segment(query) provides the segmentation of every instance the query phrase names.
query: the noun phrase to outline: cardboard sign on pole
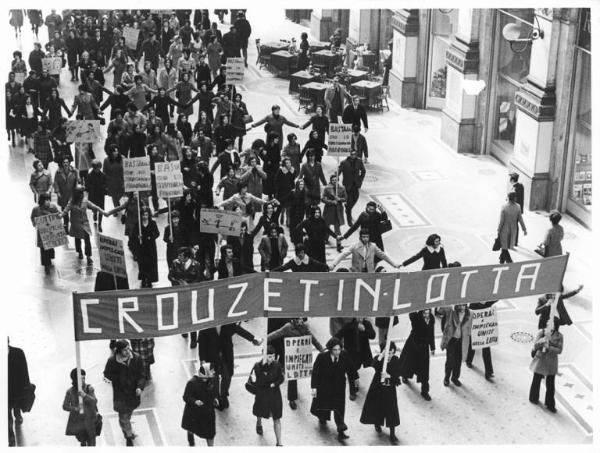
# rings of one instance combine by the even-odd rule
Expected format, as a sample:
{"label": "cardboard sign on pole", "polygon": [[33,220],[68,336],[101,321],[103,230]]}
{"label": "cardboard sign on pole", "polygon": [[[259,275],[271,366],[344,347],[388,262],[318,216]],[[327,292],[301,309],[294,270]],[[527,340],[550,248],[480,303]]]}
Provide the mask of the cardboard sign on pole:
{"label": "cardboard sign on pole", "polygon": [[101,141],[100,122],[99,120],[74,120],[66,122],[66,130],[67,142],[72,143],[96,143]]}
{"label": "cardboard sign on pole", "polygon": [[173,197],[179,197],[183,196],[183,179],[180,167],[180,161],[171,161],[169,162],[159,162],[155,163],[155,174],[157,194],[159,198],[167,199]]}
{"label": "cardboard sign on pole", "polygon": [[216,209],[201,209],[200,214],[200,232],[207,233],[216,233],[231,236],[238,236],[240,233],[243,217],[241,213]]}
{"label": "cardboard sign on pole", "polygon": [[330,123],[329,125],[328,144],[327,155],[334,157],[336,156],[347,157],[350,153],[352,137],[352,124],[340,124]]}
{"label": "cardboard sign on pole", "polygon": [[126,264],[123,244],[123,240],[116,239],[102,234],[98,234],[98,247],[100,259],[100,264],[101,270],[119,277],[127,278]]}
{"label": "cardboard sign on pole", "polygon": [[312,355],[312,342],[311,335],[306,335],[304,336],[284,338],[285,352],[284,362],[285,366],[286,379],[296,380],[298,379],[311,377],[312,373],[313,356]]}
{"label": "cardboard sign on pole", "polygon": [[230,58],[227,58],[226,65],[226,85],[232,85],[239,84],[243,82],[244,74],[244,67],[245,69],[244,59],[239,57],[234,57]]}
{"label": "cardboard sign on pole", "polygon": [[44,250],[48,250],[65,245],[68,243],[63,221],[60,212],[37,217],[34,220],[36,227],[41,239]]}
{"label": "cardboard sign on pole", "polygon": [[59,75],[61,71],[62,67],[62,57],[47,57],[42,59],[42,69],[47,70],[50,75]]}
{"label": "cardboard sign on pole", "polygon": [[128,158],[123,159],[124,188],[125,192],[147,191],[151,191],[151,177],[149,156],[142,156],[144,157]]}
{"label": "cardboard sign on pole", "polygon": [[497,313],[494,306],[480,310],[471,310],[472,321],[471,340],[473,349],[479,349],[499,344],[498,343],[498,324]]}
{"label": "cardboard sign on pole", "polygon": [[123,30],[123,36],[125,39],[125,43],[129,49],[136,49],[137,47],[138,39],[140,30],[139,29],[135,29],[131,27],[124,27]]}

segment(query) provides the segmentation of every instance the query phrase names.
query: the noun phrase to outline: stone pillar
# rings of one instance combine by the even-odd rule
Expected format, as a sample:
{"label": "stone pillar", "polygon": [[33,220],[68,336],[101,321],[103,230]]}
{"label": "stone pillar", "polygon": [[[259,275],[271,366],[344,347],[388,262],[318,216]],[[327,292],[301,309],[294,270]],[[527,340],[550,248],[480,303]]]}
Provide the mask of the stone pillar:
{"label": "stone pillar", "polygon": [[332,33],[334,28],[332,14],[334,10],[320,9],[314,9],[312,12],[310,22],[311,34],[320,41],[328,41]]}
{"label": "stone pillar", "polygon": [[396,11],[392,18],[393,42],[392,69],[390,72],[390,92],[392,97],[403,107],[414,107],[417,101],[417,82],[416,78],[417,66],[417,55],[418,33],[419,27],[418,10],[414,9],[409,10],[403,9]]}
{"label": "stone pillar", "polygon": [[[525,206],[531,210],[546,209],[548,198],[550,162],[552,150],[552,143],[556,106],[555,86],[556,64],[558,57],[559,19],[554,20],[553,9],[536,9],[537,21],[545,36],[532,42],[530,68],[526,83],[515,95],[515,103],[517,107],[514,154],[509,163],[509,169],[519,174],[525,189]],[[559,15],[561,10],[555,10]]]}
{"label": "stone pillar", "polygon": [[447,73],[446,105],[442,112],[441,139],[452,148],[461,153],[475,153],[479,151],[476,145],[477,132],[476,115],[477,95],[469,95],[463,89],[463,83],[467,80],[477,80],[479,72],[479,44],[477,39],[479,14],[471,9],[460,9],[458,19],[457,30],[450,48],[446,51]]}

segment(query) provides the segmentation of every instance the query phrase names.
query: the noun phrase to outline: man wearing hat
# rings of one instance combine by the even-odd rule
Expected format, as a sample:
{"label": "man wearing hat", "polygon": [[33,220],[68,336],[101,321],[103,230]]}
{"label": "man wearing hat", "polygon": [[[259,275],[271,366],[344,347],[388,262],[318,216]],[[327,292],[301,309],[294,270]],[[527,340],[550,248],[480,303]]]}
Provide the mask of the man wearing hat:
{"label": "man wearing hat", "polygon": [[129,342],[126,340],[118,340],[113,343],[113,355],[108,359],[103,373],[105,378],[111,381],[113,389],[113,408],[118,413],[119,423],[125,437],[127,446],[133,446],[133,440],[135,436],[131,424],[131,418],[133,411],[140,405],[141,399],[141,395],[146,385],[146,380],[144,376],[144,366],[142,361],[138,355],[132,352]]}

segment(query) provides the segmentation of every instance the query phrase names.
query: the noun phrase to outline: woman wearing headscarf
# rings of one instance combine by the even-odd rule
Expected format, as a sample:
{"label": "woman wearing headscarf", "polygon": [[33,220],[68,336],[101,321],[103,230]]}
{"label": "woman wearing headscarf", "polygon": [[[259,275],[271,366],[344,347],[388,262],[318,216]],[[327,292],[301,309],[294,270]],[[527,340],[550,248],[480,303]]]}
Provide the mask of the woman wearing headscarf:
{"label": "woman wearing headscarf", "polygon": [[181,427],[187,431],[187,437],[189,446],[195,446],[195,442],[194,435],[206,440],[208,446],[213,446],[216,433],[216,426],[215,407],[219,406],[218,391],[218,378],[215,374],[214,368],[211,363],[205,362],[200,365],[198,369],[198,373],[191,378],[187,383],[184,391],[183,398],[185,405],[181,425]]}
{"label": "woman wearing headscarf", "polygon": [[281,365],[275,358],[275,350],[270,344],[267,348],[266,359],[256,362],[251,372],[255,382],[256,388],[256,393],[252,412],[257,418],[256,431],[258,435],[263,435],[262,418],[273,418],[273,423],[277,446],[282,446],[281,439],[282,395],[281,397],[280,385],[284,382],[283,369]]}
{"label": "woman wearing headscarf", "polygon": [[385,372],[383,366],[385,358],[385,342],[380,345],[380,352],[372,361],[371,366],[376,370],[367,393],[361,414],[360,421],[363,424],[373,424],[377,432],[381,433],[381,427],[385,424],[390,430],[390,442],[395,444],[399,441],[395,434],[395,429],[400,423],[396,390],[396,386],[400,385],[400,361],[396,355],[397,349],[394,342],[390,342],[388,353],[388,361]]}
{"label": "woman wearing headscarf", "polygon": [[69,413],[65,435],[70,436],[75,436],[82,447],[91,446],[96,446],[96,426],[98,415],[97,400],[94,389],[91,385],[87,384],[85,380],[86,373],[84,369],[80,369],[81,379],[81,386],[78,391],[77,374],[77,368],[73,368],[70,374],[72,385],[66,392],[63,404],[63,409]]}
{"label": "woman wearing headscarf", "polygon": [[311,212],[309,217],[301,222],[296,228],[296,233],[306,235],[306,239],[304,242],[307,254],[312,258],[325,264],[326,260],[325,247],[329,236],[337,238],[336,234],[328,227],[321,215],[321,210],[318,206],[312,208]]}

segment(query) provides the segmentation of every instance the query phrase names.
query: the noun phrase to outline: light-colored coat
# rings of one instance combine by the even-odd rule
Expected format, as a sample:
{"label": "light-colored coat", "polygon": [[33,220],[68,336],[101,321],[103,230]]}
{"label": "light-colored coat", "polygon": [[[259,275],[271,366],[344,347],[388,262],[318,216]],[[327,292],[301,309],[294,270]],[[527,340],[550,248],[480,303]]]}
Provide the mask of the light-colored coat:
{"label": "light-colored coat", "polygon": [[375,272],[375,257],[385,261],[394,267],[396,265],[389,256],[382,251],[378,246],[371,242],[366,245],[359,241],[340,254],[333,262],[332,267],[336,266],[344,259],[350,255],[352,255],[352,262],[350,270],[352,272],[362,272],[365,266],[368,272]]}
{"label": "light-colored coat", "polygon": [[446,349],[449,342],[458,328],[461,328],[461,346],[463,358],[467,356],[472,324],[472,317],[469,309],[465,307],[465,314],[459,327],[459,317],[457,311],[452,307],[442,307],[438,310],[446,317],[446,321],[444,327],[441,344],[440,346],[442,350]]}
{"label": "light-colored coat", "polygon": [[521,214],[521,210],[519,204],[513,202],[509,202],[502,207],[498,229],[498,236],[500,239],[501,245],[501,249],[513,249],[516,243],[518,228],[518,223],[520,224],[524,232],[526,232],[526,228]]}
{"label": "light-colored coat", "polygon": [[[533,348],[535,355],[530,365],[530,371],[543,375],[543,376],[556,375],[558,371],[558,355],[562,353],[563,345],[563,335],[559,332],[555,331],[547,338],[544,328],[538,332]],[[542,350],[546,348],[545,352]]]}
{"label": "light-colored coat", "polygon": [[564,231],[561,225],[553,225],[547,232],[543,243],[545,247],[545,257],[559,256],[563,254],[561,242],[564,236]]}

